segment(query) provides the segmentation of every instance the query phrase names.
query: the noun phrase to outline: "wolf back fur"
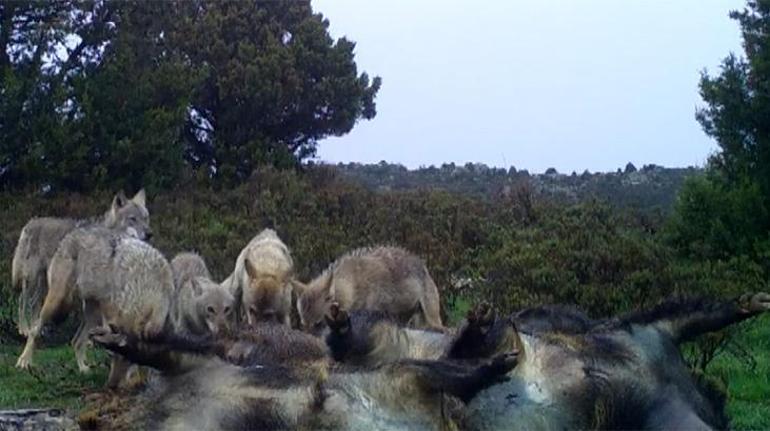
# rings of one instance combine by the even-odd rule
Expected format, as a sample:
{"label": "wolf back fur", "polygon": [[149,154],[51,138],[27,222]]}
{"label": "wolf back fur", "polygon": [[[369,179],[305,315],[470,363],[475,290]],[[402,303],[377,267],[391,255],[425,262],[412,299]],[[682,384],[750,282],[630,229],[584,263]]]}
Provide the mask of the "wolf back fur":
{"label": "wolf back fur", "polygon": [[375,247],[358,249],[342,256],[329,266],[323,273],[301,289],[302,293],[299,297],[297,305],[300,318],[303,328],[312,331],[317,325],[322,324],[324,314],[332,302],[337,302],[343,309],[354,310],[364,309],[382,311],[394,317],[404,324],[414,319],[415,327],[444,328],[440,316],[440,305],[438,289],[422,260],[404,249],[396,247]]}

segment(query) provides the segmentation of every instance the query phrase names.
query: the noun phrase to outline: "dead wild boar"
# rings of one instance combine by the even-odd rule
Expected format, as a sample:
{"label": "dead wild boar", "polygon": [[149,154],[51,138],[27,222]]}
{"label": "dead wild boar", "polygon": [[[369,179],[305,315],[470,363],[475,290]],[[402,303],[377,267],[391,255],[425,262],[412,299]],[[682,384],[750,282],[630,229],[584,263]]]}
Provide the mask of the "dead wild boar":
{"label": "dead wild boar", "polygon": [[517,429],[700,429],[725,428],[727,423],[722,406],[714,404],[695,383],[678,349],[680,343],[707,332],[718,330],[767,310],[770,306],[770,294],[745,295],[734,301],[717,301],[702,299],[670,300],[648,311],[637,312],[598,322],[587,322],[578,315],[559,315],[559,310],[522,312],[501,318],[484,312],[474,313],[484,317],[464,324],[450,349],[451,355],[460,357],[478,354],[479,347],[488,352],[519,351],[519,365],[508,374],[509,380],[484,390],[468,404],[466,428],[480,430]]}
{"label": "dead wild boar", "polygon": [[293,260],[289,250],[273,229],[265,229],[252,239],[239,255],[233,272],[222,284],[231,290],[239,304],[239,314],[244,316],[247,322],[251,324],[262,321],[275,322],[290,325],[292,301],[292,292]]}
{"label": "dead wild boar", "polygon": [[423,261],[416,256],[401,248],[393,247],[360,248],[344,255],[331,264],[323,273],[306,285],[294,282],[300,292],[297,301],[297,308],[302,329],[316,333],[320,332],[324,325],[324,315],[333,301],[347,310],[356,310],[363,309],[381,311],[393,316],[401,323],[413,322],[416,327],[443,328],[440,316],[438,290]]}
{"label": "dead wild boar", "polygon": [[348,311],[343,309],[336,303],[332,303],[325,319],[328,328],[323,335],[332,357],[337,362],[355,366],[374,367],[403,359],[437,359],[444,355],[452,340],[451,332],[428,329],[419,329],[404,327],[387,314],[379,311],[365,310]]}
{"label": "dead wild boar", "polygon": [[[461,406],[481,390],[500,381],[516,364],[516,354],[506,354],[480,365],[461,365],[440,361],[401,361],[373,369],[355,369],[337,370],[327,377],[305,375],[294,367],[251,363],[247,366],[236,366],[206,352],[197,343],[187,344],[181,339],[170,342],[162,340],[142,340],[115,332],[108,328],[97,328],[91,335],[93,341],[138,363],[156,368],[162,372],[159,386],[148,391],[143,399],[114,421],[148,429],[258,429],[262,430],[295,429],[314,430],[456,429],[456,421],[463,420]],[[271,343],[282,343],[286,340],[276,339]]]}

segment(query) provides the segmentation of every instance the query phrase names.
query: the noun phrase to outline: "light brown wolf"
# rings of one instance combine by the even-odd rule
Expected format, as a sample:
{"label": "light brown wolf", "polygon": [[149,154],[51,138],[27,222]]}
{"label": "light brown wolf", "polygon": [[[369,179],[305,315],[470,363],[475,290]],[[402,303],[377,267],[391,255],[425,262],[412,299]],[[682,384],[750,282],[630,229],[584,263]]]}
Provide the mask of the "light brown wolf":
{"label": "light brown wolf", "polygon": [[245,315],[247,320],[251,324],[261,321],[277,322],[290,325],[292,298],[293,259],[289,250],[273,229],[265,229],[252,239],[239,255],[233,273],[222,283],[229,288],[239,302],[240,314]]}
{"label": "light brown wolf", "polygon": [[174,331],[180,334],[204,335],[211,334],[229,333],[232,327],[235,299],[228,289],[217,283],[211,281],[210,274],[203,259],[198,254],[186,252],[179,254],[172,259],[171,264],[176,289],[172,311],[172,320]]}
{"label": "light brown wolf", "polygon": [[[174,292],[173,278],[170,266],[161,253],[148,244],[122,232],[100,226],[73,229],[62,241],[52,259],[48,269],[48,281],[49,289],[38,319],[33,323],[24,349],[17,362],[17,367],[26,369],[30,366],[37,338],[44,325],[69,312],[74,304],[83,304],[84,318],[82,332],[87,335],[92,328],[105,324],[126,333],[141,337],[153,337],[163,332],[169,313]],[[111,388],[119,384],[129,365],[121,358],[114,356],[108,384]],[[75,343],[75,352],[79,368],[83,371],[89,369],[85,363],[85,341]]]}
{"label": "light brown wolf", "polygon": [[393,316],[399,322],[405,324],[411,321],[416,326],[437,329],[443,328],[440,313],[439,292],[422,259],[403,249],[396,247],[360,248],[344,255],[331,264],[322,274],[306,285],[295,281],[295,287],[301,292],[298,296],[297,305],[301,325],[306,331],[317,332],[324,328],[324,315],[333,301],[345,310],[358,310],[363,309],[381,311]]}
{"label": "light brown wolf", "polygon": [[[12,262],[12,288],[19,293],[18,330],[21,335],[27,336],[33,321],[37,318],[48,289],[46,272],[51,259],[64,236],[77,227],[93,225],[101,225],[108,228],[122,229],[139,239],[148,240],[152,234],[149,224],[149,214],[146,207],[146,196],[144,190],[140,190],[133,198],[128,199],[121,190],[113,199],[111,207],[101,218],[92,220],[78,220],[62,218],[33,218],[22,229]],[[74,340],[85,337],[80,329]]]}

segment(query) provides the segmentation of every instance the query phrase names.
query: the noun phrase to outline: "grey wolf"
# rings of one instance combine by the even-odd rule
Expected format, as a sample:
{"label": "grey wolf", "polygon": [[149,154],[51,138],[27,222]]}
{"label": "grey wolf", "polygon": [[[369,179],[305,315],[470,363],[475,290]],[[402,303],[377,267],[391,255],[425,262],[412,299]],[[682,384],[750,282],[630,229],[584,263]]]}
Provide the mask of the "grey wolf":
{"label": "grey wolf", "polygon": [[[90,220],[80,220],[44,217],[31,219],[22,229],[12,262],[12,287],[19,292],[18,330],[21,335],[27,336],[33,321],[37,318],[48,289],[47,278],[47,268],[60,242],[65,235],[77,227],[95,225],[124,230],[128,234],[140,239],[147,240],[153,235],[149,225],[149,214],[146,207],[146,196],[144,190],[140,190],[133,198],[128,199],[122,191],[115,196],[109,209],[101,218]],[[73,342],[79,338],[85,339],[86,334],[82,335],[80,329]]]}

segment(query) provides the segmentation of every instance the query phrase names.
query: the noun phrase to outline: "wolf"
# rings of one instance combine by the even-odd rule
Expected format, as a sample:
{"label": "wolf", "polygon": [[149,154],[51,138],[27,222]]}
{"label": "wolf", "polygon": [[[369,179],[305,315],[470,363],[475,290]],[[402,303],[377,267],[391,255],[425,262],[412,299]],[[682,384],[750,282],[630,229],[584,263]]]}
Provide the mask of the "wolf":
{"label": "wolf", "polygon": [[725,429],[728,425],[723,406],[708,397],[695,382],[682,358],[678,347],[682,342],[755,316],[770,309],[770,294],[756,293],[725,301],[702,298],[673,298],[653,308],[593,322],[581,315],[564,309],[527,310],[504,317],[481,310],[461,326],[450,350],[455,357],[470,357],[481,347],[488,352],[518,351],[519,365],[508,374],[509,380],[481,391],[468,405],[466,428],[475,430],[520,429]]}
{"label": "wolf", "polygon": [[[83,303],[84,317],[83,325],[87,340],[88,330],[103,324],[110,324],[127,333],[143,336],[153,336],[163,331],[170,312],[174,288],[172,271],[169,264],[160,252],[148,244],[124,232],[96,225],[72,230],[61,242],[48,267],[48,281],[49,289],[37,320],[32,325],[25,347],[16,364],[20,368],[29,368],[36,343],[42,326],[68,313],[76,302]],[[108,382],[108,387],[116,387],[129,366],[122,358],[114,357]],[[76,360],[81,371],[87,371],[89,367],[85,363],[85,341],[76,340],[75,346]]]}
{"label": "wolf", "polygon": [[348,310],[368,309],[381,311],[393,316],[403,323],[411,321],[418,327],[425,327],[439,329],[443,328],[440,313],[440,306],[438,289],[422,260],[402,248],[394,247],[360,248],[344,255],[331,264],[323,273],[306,285],[299,282],[294,283],[298,290],[297,308],[303,329],[314,332],[320,332],[324,326],[324,315],[332,302],[337,302],[342,307]]}
{"label": "wolf", "polygon": [[186,283],[197,277],[202,277],[211,280],[211,275],[204,260],[199,254],[192,252],[182,252],[173,257],[170,263],[174,277],[174,286],[178,289]]}
{"label": "wolf", "polygon": [[234,270],[231,274],[222,284],[232,292],[238,302],[239,318],[242,314],[250,325],[260,321],[280,322],[287,325],[291,324],[293,260],[289,250],[273,229],[265,229],[252,239],[242,251],[237,258]]}
{"label": "wolf", "polygon": [[[15,291],[20,292],[18,316],[18,330],[21,335],[28,336],[32,323],[38,316],[48,289],[46,272],[51,259],[63,237],[77,227],[96,225],[124,230],[130,235],[143,240],[149,240],[152,235],[149,220],[149,213],[146,207],[146,195],[143,188],[129,200],[122,191],[116,194],[108,211],[100,219],[86,220],[78,220],[62,218],[33,218],[23,227],[15,250],[11,268],[12,286]],[[72,341],[83,337],[80,329]]]}
{"label": "wolf", "polygon": [[215,335],[228,333],[233,327],[233,316],[235,308],[235,299],[229,290],[205,277],[194,277],[176,288],[172,310],[173,327],[175,332],[202,335],[209,333]]}
{"label": "wolf", "polygon": [[233,315],[235,311],[235,299],[230,291],[223,286],[212,281],[209,271],[202,257],[195,253],[189,252],[184,252],[176,255],[171,262],[172,273],[174,277],[175,292],[171,317],[174,332],[198,335],[227,333],[232,330],[234,321]]}
{"label": "wolf", "polygon": [[[402,361],[371,369],[336,369],[328,377],[310,376],[297,369],[265,362],[240,367],[201,351],[196,343],[186,345],[175,342],[143,340],[102,327],[91,332],[94,342],[137,363],[157,368],[163,376],[160,388],[147,392],[144,402],[135,403],[127,418],[119,418],[115,421],[149,429],[261,429],[268,430],[291,429],[325,430],[456,429],[456,423],[462,419],[462,403],[468,402],[483,389],[504,380],[507,373],[516,366],[516,356],[509,353],[482,364],[468,366],[440,361]],[[264,344],[269,346],[286,343],[285,339],[275,338]]]}

